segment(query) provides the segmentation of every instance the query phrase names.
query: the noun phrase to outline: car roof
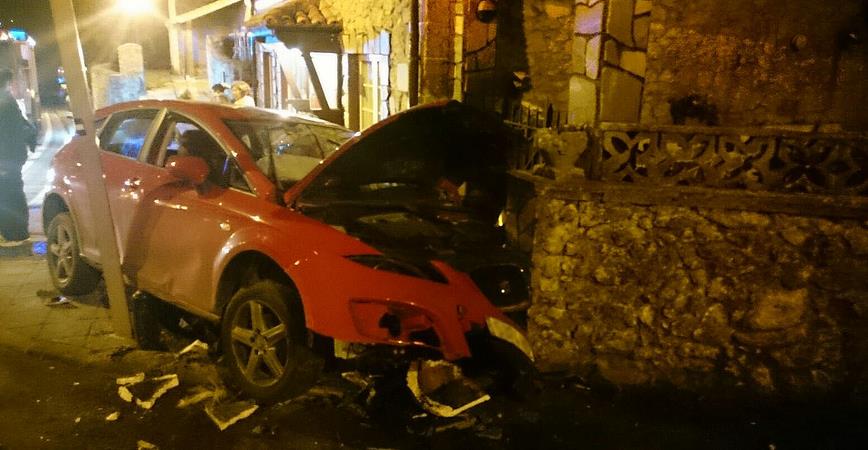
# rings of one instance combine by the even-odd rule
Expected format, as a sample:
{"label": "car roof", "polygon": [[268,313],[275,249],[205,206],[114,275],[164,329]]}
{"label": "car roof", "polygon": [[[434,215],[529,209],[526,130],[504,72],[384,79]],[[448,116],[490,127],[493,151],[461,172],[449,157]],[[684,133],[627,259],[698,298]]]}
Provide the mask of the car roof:
{"label": "car roof", "polygon": [[157,109],[168,108],[175,111],[195,116],[206,116],[224,120],[268,120],[287,121],[332,127],[337,129],[348,130],[344,127],[318,118],[308,114],[254,107],[238,107],[230,105],[199,101],[177,100],[138,100],[119,103],[97,110],[96,117],[102,118],[117,112],[138,109]]}

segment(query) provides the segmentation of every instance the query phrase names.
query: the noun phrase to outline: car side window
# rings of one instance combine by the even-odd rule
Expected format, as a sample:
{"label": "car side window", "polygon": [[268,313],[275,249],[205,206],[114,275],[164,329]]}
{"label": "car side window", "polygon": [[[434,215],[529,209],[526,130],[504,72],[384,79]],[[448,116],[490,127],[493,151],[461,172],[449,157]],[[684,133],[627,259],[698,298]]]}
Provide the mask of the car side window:
{"label": "car side window", "polygon": [[136,110],[117,113],[110,118],[100,135],[100,148],[106,151],[114,153],[133,159],[138,159],[152,123],[157,114],[157,110]]}
{"label": "car side window", "polygon": [[204,133],[199,127],[188,120],[176,116],[170,117],[164,121],[160,129],[154,142],[156,147],[148,156],[148,162],[161,167],[165,166],[169,158],[183,152],[181,141],[181,137],[185,132],[193,130],[199,130]]}
{"label": "car side window", "polygon": [[155,140],[155,145],[160,146],[152,151],[153,157],[149,156],[149,162],[163,168],[171,156],[196,156],[202,158],[208,165],[210,170],[208,178],[213,184],[225,187],[231,184],[231,170],[234,166],[231,159],[212,135],[191,120],[177,114],[171,114],[164,120]]}

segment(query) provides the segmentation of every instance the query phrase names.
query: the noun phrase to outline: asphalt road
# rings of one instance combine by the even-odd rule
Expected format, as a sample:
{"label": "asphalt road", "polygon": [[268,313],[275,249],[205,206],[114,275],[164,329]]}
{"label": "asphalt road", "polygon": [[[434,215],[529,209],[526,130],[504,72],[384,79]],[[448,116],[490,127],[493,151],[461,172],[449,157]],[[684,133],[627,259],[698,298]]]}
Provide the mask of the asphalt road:
{"label": "asphalt road", "polygon": [[[87,367],[7,349],[0,344],[0,449],[135,449],[140,439],[164,449],[210,448],[217,449],[504,449],[868,449],[865,411],[835,404],[813,405],[737,406],[681,394],[588,390],[575,380],[549,381],[540,396],[519,402],[499,395],[458,420],[425,417],[401,389],[399,382],[377,384],[373,396],[364,395],[337,377],[326,378],[324,393],[270,406],[263,406],[250,417],[220,432],[199,406],[180,408],[175,404],[198,384],[182,377],[181,385],[160,398],[150,411],[123,401],[117,394],[116,377],[132,375],[120,366]],[[117,421],[106,421],[106,416],[116,411],[121,415]]]}

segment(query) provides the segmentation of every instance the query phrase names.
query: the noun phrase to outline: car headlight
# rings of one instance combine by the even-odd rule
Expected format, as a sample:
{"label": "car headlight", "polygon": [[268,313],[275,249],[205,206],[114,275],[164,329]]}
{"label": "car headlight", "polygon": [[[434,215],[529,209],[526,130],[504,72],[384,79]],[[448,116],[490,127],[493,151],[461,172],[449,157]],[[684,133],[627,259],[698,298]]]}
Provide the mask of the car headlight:
{"label": "car headlight", "polygon": [[349,260],[373,269],[419,278],[440,283],[447,283],[446,277],[429,263],[425,263],[411,262],[384,255],[353,255],[345,257]]}
{"label": "car headlight", "polygon": [[534,361],[534,355],[530,343],[525,336],[523,332],[506,322],[494,317],[487,317],[486,323],[489,333],[493,336],[511,344],[520,350],[532,361]]}

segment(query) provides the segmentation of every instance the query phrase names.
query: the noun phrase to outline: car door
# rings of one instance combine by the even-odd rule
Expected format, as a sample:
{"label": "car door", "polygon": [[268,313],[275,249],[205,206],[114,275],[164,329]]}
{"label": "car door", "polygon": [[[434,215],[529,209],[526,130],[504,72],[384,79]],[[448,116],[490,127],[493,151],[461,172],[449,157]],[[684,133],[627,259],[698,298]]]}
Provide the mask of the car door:
{"label": "car door", "polygon": [[206,129],[190,119],[179,114],[169,113],[158,131],[146,160],[154,170],[162,172],[164,179],[172,178],[165,166],[168,159],[179,151],[182,135],[199,134],[199,148],[188,149],[193,156],[201,156],[212,169],[205,184],[198,187],[176,181],[164,183],[145,193],[139,212],[139,228],[144,231],[137,242],[129,266],[133,271],[139,288],[190,309],[206,312],[213,310],[214,268],[227,241],[236,230],[251,223],[259,204],[268,203],[254,196],[234,159]]}
{"label": "car door", "polygon": [[111,116],[100,134],[100,154],[106,188],[122,264],[126,263],[130,248],[140,236],[141,231],[134,226],[143,196],[142,193],[153,187],[165,182],[165,175],[143,162],[144,150],[152,139],[157,119],[161,112],[157,109],[136,109],[116,113]]}

